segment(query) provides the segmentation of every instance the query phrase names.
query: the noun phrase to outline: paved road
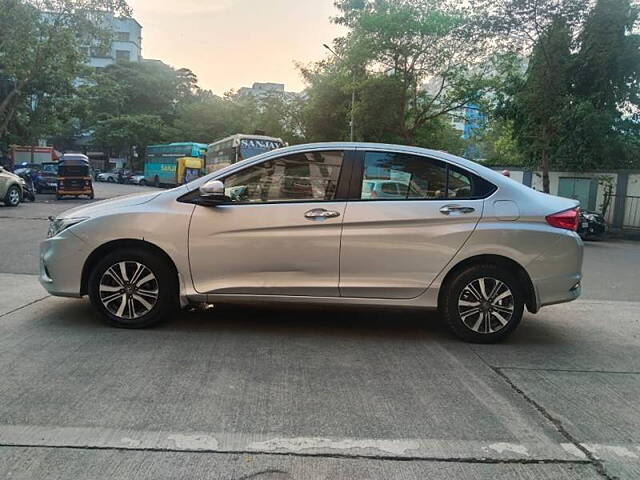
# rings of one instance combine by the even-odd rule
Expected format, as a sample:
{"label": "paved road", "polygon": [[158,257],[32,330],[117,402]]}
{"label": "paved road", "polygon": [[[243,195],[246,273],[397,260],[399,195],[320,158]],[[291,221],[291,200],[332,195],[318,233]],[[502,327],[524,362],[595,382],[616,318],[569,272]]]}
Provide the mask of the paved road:
{"label": "paved road", "polygon": [[[0,387],[0,475],[4,478],[102,478],[339,479],[441,478],[560,479],[640,478],[640,331],[637,272],[640,262],[640,243],[596,242],[586,246],[584,298],[571,304],[551,307],[528,317],[507,343],[489,346],[467,345],[452,338],[441,326],[435,315],[375,310],[262,309],[219,307],[208,313],[182,313],[164,327],[141,331],[124,331],[105,327],[86,301],[50,298],[35,282],[35,246],[46,230],[46,217],[76,202],[50,202],[0,210],[0,367],[4,374]],[[143,190],[137,187],[98,184],[99,198]]]}

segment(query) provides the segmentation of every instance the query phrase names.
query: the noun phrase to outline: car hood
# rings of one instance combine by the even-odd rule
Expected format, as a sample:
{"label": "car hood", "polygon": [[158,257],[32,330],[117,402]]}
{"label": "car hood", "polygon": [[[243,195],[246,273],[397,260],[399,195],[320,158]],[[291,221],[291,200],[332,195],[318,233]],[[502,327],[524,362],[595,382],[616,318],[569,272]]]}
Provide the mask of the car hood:
{"label": "car hood", "polygon": [[118,197],[113,199],[105,200],[74,208],[66,211],[59,215],[58,218],[87,217],[92,217],[104,215],[116,209],[134,206],[146,203],[167,192],[149,192],[151,193],[134,194]]}
{"label": "car hood", "polygon": [[19,181],[20,179],[21,181],[21,177],[13,173],[6,170],[5,170],[1,172],[0,171],[0,175],[4,175],[8,177]]}

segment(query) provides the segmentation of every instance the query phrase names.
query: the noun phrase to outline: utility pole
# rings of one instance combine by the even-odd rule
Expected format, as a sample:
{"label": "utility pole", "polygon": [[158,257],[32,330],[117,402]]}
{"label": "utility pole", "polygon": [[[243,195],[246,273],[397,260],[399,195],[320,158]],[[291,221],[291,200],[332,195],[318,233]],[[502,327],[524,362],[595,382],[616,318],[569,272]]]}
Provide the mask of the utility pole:
{"label": "utility pole", "polygon": [[[350,141],[354,143],[354,130],[355,126],[354,121],[355,96],[355,69],[352,69],[352,84],[351,101],[350,124]],[[333,54],[337,59],[343,60],[343,58],[334,51],[329,45],[323,43],[323,47]]]}

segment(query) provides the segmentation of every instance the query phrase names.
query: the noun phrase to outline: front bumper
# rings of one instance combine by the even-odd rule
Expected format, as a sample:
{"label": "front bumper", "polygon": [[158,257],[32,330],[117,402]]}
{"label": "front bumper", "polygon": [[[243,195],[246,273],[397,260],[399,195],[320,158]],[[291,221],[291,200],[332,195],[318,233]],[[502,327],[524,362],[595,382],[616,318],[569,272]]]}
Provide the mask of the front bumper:
{"label": "front bumper", "polygon": [[42,242],[40,248],[40,272],[39,281],[48,292],[54,296],[75,297],[81,297],[81,282],[83,266],[90,252],[86,243],[67,229],[58,235]]}

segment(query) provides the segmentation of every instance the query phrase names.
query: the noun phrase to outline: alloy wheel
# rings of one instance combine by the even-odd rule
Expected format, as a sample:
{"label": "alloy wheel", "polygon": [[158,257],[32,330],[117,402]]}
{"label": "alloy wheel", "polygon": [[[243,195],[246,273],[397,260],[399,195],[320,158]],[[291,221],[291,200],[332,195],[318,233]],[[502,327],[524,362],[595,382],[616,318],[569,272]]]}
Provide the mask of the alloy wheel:
{"label": "alloy wheel", "polygon": [[159,288],[158,281],[155,275],[147,266],[135,261],[120,261],[107,269],[102,276],[98,287],[100,299],[103,305],[109,312],[117,317],[130,320],[139,318],[150,312],[158,302]]}
{"label": "alloy wheel", "polygon": [[508,325],[514,313],[515,307],[513,294],[510,288],[502,281],[489,277],[482,277],[473,280],[462,289],[458,301],[458,311],[464,325],[473,331],[482,334],[490,334],[500,331]]}
{"label": "alloy wheel", "polygon": [[11,188],[8,195],[9,203],[13,206],[18,205],[20,201],[20,193],[18,189],[16,188]]}

